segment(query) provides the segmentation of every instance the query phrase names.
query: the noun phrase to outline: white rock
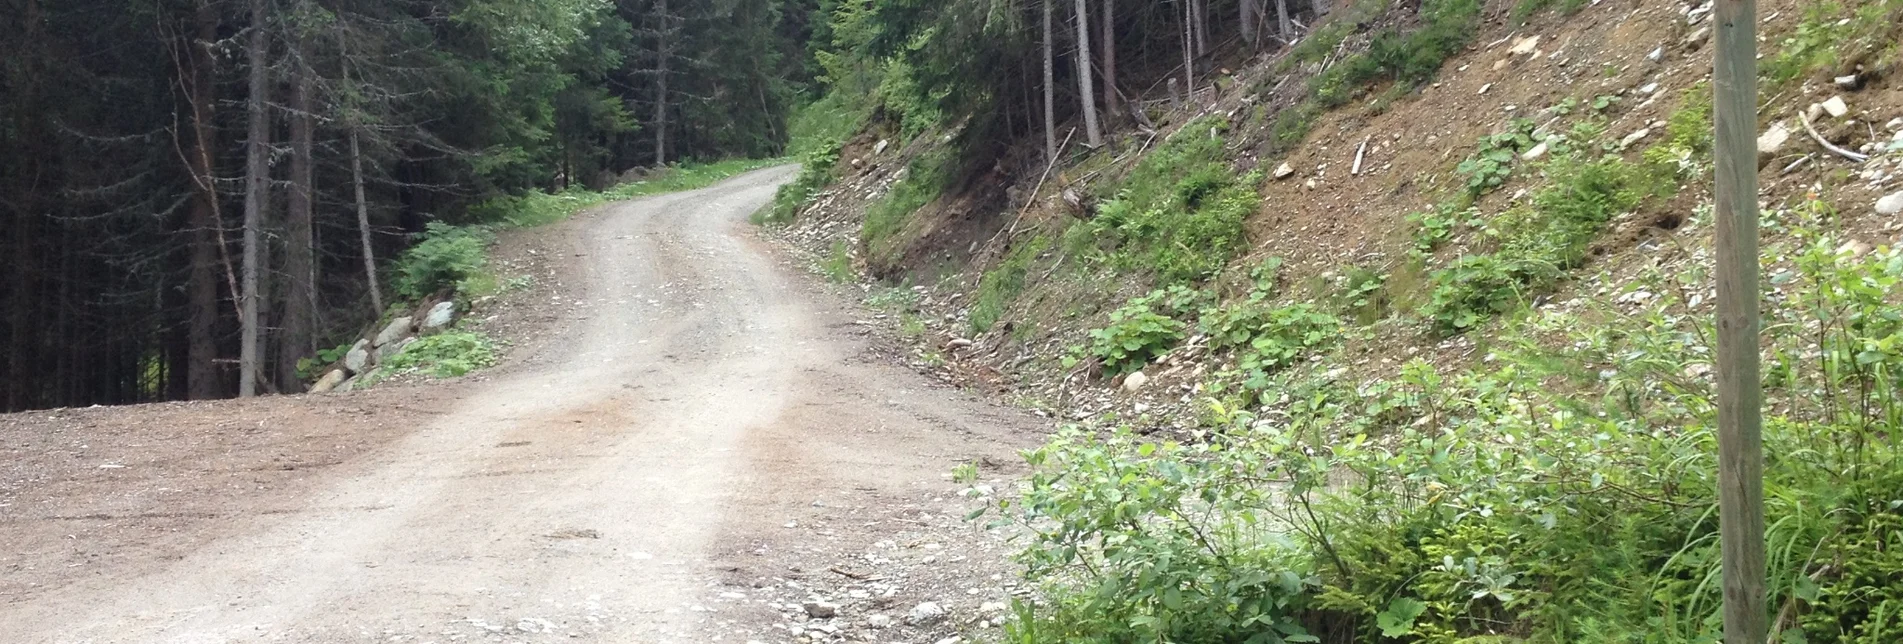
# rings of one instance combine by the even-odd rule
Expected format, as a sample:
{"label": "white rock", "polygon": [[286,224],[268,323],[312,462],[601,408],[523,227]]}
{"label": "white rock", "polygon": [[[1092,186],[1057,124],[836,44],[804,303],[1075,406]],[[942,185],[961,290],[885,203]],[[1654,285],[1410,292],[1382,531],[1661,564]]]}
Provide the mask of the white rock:
{"label": "white rock", "polygon": [[1894,132],[1903,133],[1903,117],[1895,118],[1886,123],[1885,127]]}
{"label": "white rock", "polygon": [[1148,376],[1141,371],[1137,371],[1132,373],[1125,377],[1123,384],[1123,389],[1127,392],[1133,393],[1141,389],[1147,384]]}
{"label": "white rock", "polygon": [[935,624],[942,621],[948,616],[948,611],[935,602],[924,602],[917,605],[908,612],[905,618],[907,624],[915,626],[923,626]]}
{"label": "white rock", "polygon": [[373,345],[380,348],[395,342],[409,335],[413,325],[413,317],[404,316],[392,320],[375,338]]}
{"label": "white rock", "polygon": [[1658,87],[1658,83],[1654,82],[1653,83],[1649,83],[1639,88],[1638,91],[1644,94],[1651,94],[1657,91]]}
{"label": "white rock", "polygon": [[1773,125],[1760,135],[1757,140],[1757,151],[1762,154],[1774,154],[1780,151],[1791,135],[1790,131],[1781,122]]}
{"label": "white rock", "polygon": [[959,636],[953,636],[938,640],[935,644],[960,644],[964,640]]}
{"label": "white rock", "polygon": [[1838,87],[1849,89],[1855,89],[1859,84],[1859,77],[1856,73],[1844,76],[1837,77],[1833,80]]}
{"label": "white rock", "polygon": [[979,612],[986,614],[992,614],[1005,612],[1009,609],[1009,605],[1003,602],[985,602],[980,605]]}
{"label": "white rock", "polygon": [[365,372],[369,365],[370,355],[369,351],[370,347],[370,341],[360,339],[347,353],[345,359],[345,368],[353,374],[360,374]]}
{"label": "white rock", "polygon": [[889,147],[890,141],[886,139],[882,139],[876,143],[873,152],[874,156],[881,154]]}
{"label": "white rock", "polygon": [[422,331],[432,331],[445,327],[453,321],[455,313],[455,304],[450,301],[444,301],[433,306],[427,313],[422,323]]}
{"label": "white rock", "polygon": [[1509,53],[1515,55],[1525,55],[1533,53],[1537,47],[1542,37],[1537,35],[1522,39],[1510,48]]}
{"label": "white rock", "polygon": [[1851,257],[1862,257],[1875,249],[1870,243],[1854,239],[1844,243],[1837,248],[1836,255],[1847,255]]}
{"label": "white rock", "polygon": [[892,623],[891,617],[881,614],[870,615],[866,620],[867,627],[878,629],[888,628]]}
{"label": "white rock", "polygon": [[1549,150],[1549,143],[1546,141],[1542,141],[1521,155],[1521,159],[1529,161],[1536,160],[1544,156]]}
{"label": "white rock", "polygon": [[1647,59],[1653,62],[1658,62],[1662,60],[1664,50],[1662,46],[1657,48],[1647,55]]}
{"label": "white rock", "polygon": [[1835,118],[1841,118],[1849,114],[1849,108],[1841,96],[1834,96],[1822,103],[1823,109],[1831,116]]}
{"label": "white rock", "polygon": [[1287,178],[1293,175],[1295,171],[1289,163],[1283,162],[1273,170],[1273,177],[1278,180]]}
{"label": "white rock", "polygon": [[831,602],[817,601],[807,601],[802,606],[805,612],[811,617],[824,619],[834,617],[838,614],[839,606]]}
{"label": "white rock", "polygon": [[377,349],[377,356],[380,363],[403,352],[409,346],[416,342],[418,338],[412,337],[407,337],[389,344],[385,344]]}
{"label": "white rock", "polygon": [[1878,213],[1886,215],[1895,215],[1903,212],[1903,192],[1896,192],[1883,197],[1876,201],[1875,207]]}
{"label": "white rock", "polygon": [[1649,136],[1651,132],[1649,128],[1643,128],[1628,135],[1621,140],[1619,147],[1623,149]]}
{"label": "white rock", "polygon": [[1304,186],[1307,189],[1312,190],[1318,186],[1318,182],[1312,178],[1305,181]]}
{"label": "white rock", "polygon": [[333,391],[336,387],[345,381],[347,374],[345,369],[333,369],[320,379],[310,388],[309,393],[325,393]]}
{"label": "white rock", "polygon": [[1493,85],[1491,83],[1487,83],[1482,85],[1480,89],[1478,90],[1478,94],[1483,95],[1487,93]]}

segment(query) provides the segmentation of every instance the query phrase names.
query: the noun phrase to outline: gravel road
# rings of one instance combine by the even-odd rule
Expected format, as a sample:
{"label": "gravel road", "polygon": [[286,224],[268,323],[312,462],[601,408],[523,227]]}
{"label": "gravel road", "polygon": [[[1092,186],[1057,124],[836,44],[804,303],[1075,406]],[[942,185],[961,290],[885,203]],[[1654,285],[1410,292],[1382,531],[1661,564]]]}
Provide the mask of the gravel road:
{"label": "gravel road", "polygon": [[[11,642],[392,642],[507,641],[695,642],[769,640],[790,613],[760,590],[870,547],[921,521],[893,517],[952,512],[950,469],[965,461],[1009,462],[1040,433],[1036,419],[935,383],[888,361],[855,307],[817,284],[771,249],[745,222],[796,170],[782,167],[748,173],[709,188],[618,204],[568,223],[575,277],[571,292],[548,294],[563,314],[529,356],[485,380],[437,389],[222,403],[192,408],[198,423],[230,414],[289,435],[309,435],[298,424],[351,422],[341,414],[302,414],[358,396],[381,408],[424,405],[438,408],[278,490],[193,483],[209,475],[189,453],[102,472],[85,459],[68,474],[20,474],[0,484],[0,571],[32,582],[0,585],[0,640]],[[0,446],[25,455],[73,443],[140,454],[131,429],[113,434],[114,419],[166,417],[156,405],[150,413],[125,407],[80,423],[87,414],[0,417]],[[74,558],[61,549],[85,548],[77,520],[146,525],[152,541],[122,538],[107,557]],[[194,448],[204,458],[244,458],[246,449],[209,430]],[[898,612],[943,590],[921,578],[884,603]],[[131,501],[114,487],[209,490],[187,503],[152,493]],[[271,449],[320,452],[330,445],[307,439]],[[979,561],[958,574],[979,574],[999,567]],[[946,527],[944,540],[956,551],[959,529]]]}

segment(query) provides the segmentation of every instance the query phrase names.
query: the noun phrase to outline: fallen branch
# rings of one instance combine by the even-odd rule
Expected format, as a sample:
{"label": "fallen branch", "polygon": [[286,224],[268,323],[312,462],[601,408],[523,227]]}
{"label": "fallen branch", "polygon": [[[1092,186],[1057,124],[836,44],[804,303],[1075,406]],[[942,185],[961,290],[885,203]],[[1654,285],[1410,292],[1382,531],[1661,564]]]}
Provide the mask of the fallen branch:
{"label": "fallen branch", "polygon": [[1839,147],[1831,143],[1822,137],[1813,126],[1807,113],[1799,112],[1799,118],[1809,136],[1816,142],[1827,150],[1861,164],[1868,160],[1868,156]]}

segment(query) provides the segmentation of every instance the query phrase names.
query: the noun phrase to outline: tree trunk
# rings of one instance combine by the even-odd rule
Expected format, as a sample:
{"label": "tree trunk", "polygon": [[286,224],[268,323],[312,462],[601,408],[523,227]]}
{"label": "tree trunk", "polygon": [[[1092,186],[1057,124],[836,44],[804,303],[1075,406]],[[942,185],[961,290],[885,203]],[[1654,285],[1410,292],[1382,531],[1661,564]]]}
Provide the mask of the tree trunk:
{"label": "tree trunk", "polygon": [[[277,383],[282,391],[296,392],[302,389],[297,372],[297,361],[314,354],[313,322],[316,306],[313,215],[313,180],[314,120],[312,94],[312,71],[308,58],[312,49],[308,36],[299,36],[292,63],[293,78],[289,103],[291,118],[290,192],[287,201],[284,270],[287,283],[278,340]],[[308,9],[308,0],[300,0],[300,14]]]}
{"label": "tree trunk", "polygon": [[671,17],[668,13],[667,0],[657,0],[657,12],[660,25],[657,31],[657,85],[654,122],[655,134],[655,167],[660,167],[666,165],[666,142],[669,64],[672,53],[669,38]]}
{"label": "tree trunk", "polygon": [[212,127],[215,105],[215,57],[210,48],[217,39],[219,16],[209,0],[199,3],[195,13],[196,33],[186,44],[186,55],[190,57],[189,87],[194,149],[188,164],[194,183],[194,196],[189,211],[190,243],[190,278],[188,290],[188,398],[200,400],[222,397],[224,391],[216,361],[218,354],[216,331],[219,304],[217,267],[219,260],[219,229],[224,225],[219,214],[215,172],[212,166],[214,133]]}
{"label": "tree trunk", "polygon": [[1075,0],[1074,4],[1076,13],[1075,19],[1078,49],[1076,57],[1079,75],[1080,97],[1085,119],[1087,139],[1090,146],[1094,148],[1102,145],[1103,139],[1095,103],[1095,92],[1093,88],[1093,73],[1091,68],[1092,54],[1089,38],[1090,25],[1087,12],[1087,0]]}
{"label": "tree trunk", "polygon": [[1258,41],[1257,25],[1260,19],[1261,8],[1257,5],[1258,0],[1240,0],[1239,24],[1242,40],[1253,48],[1257,47]]}
{"label": "tree trunk", "polygon": [[[351,170],[362,257],[372,306],[372,317],[381,316],[383,312],[382,296],[379,283],[362,166],[362,157],[359,139],[360,124],[354,106],[346,106],[345,111],[347,122]],[[339,40],[342,80],[347,92],[350,87],[348,45],[346,36],[340,27]]]}
{"label": "tree trunk", "polygon": [[1184,92],[1185,102],[1190,102],[1193,98],[1195,92],[1194,71],[1194,48],[1192,0],[1178,0],[1182,5],[1181,16],[1182,20],[1183,68],[1185,84]]}
{"label": "tree trunk", "polygon": [[268,163],[267,154],[269,126],[266,108],[268,101],[266,0],[250,0],[251,20],[247,57],[249,77],[246,187],[242,253],[241,338],[239,395],[246,398],[255,396],[259,374],[259,272],[260,230],[268,187]]}
{"label": "tree trunk", "polygon": [[1291,23],[1287,6],[1287,0],[1275,0],[1279,18],[1281,38],[1286,43],[1291,41],[1293,36]]}
{"label": "tree trunk", "polygon": [[1208,56],[1208,50],[1206,7],[1205,0],[1191,0],[1192,22],[1194,29],[1195,50],[1197,56]]}
{"label": "tree trunk", "polygon": [[1113,116],[1118,113],[1120,103],[1117,87],[1117,79],[1115,25],[1115,0],[1104,0],[1100,46],[1102,50],[1103,62],[1102,66],[1104,107],[1108,114]]}
{"label": "tree trunk", "polygon": [[1043,44],[1043,63],[1044,117],[1047,158],[1047,163],[1055,163],[1058,152],[1055,134],[1054,85],[1053,18],[1052,3],[1057,0],[1043,0],[1042,26]]}

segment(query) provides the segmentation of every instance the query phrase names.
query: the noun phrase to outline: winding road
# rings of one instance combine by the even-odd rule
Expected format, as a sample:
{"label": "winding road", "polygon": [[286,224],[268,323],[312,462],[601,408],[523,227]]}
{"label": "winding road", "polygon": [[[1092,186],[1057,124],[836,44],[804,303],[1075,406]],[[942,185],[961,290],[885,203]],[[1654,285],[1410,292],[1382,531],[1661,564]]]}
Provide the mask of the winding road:
{"label": "winding road", "polygon": [[[812,535],[788,528],[850,508],[946,494],[948,470],[973,458],[1006,461],[1040,434],[1037,420],[929,380],[882,357],[856,308],[804,275],[744,222],[796,169],[781,167],[747,173],[706,189],[619,203],[568,224],[584,277],[566,298],[582,306],[549,329],[539,351],[485,381],[452,386],[442,414],[327,472],[294,500],[296,512],[250,508],[236,491],[228,511],[196,524],[221,534],[167,562],[117,568],[109,561],[86,568],[82,578],[0,601],[0,642],[395,642],[466,641],[739,642],[730,620],[773,620],[781,612],[758,606],[711,616],[699,608],[726,577],[775,568],[772,558]],[[878,522],[837,521],[824,538],[852,546],[879,538]],[[0,517],[0,541],[35,516],[17,506]]]}

